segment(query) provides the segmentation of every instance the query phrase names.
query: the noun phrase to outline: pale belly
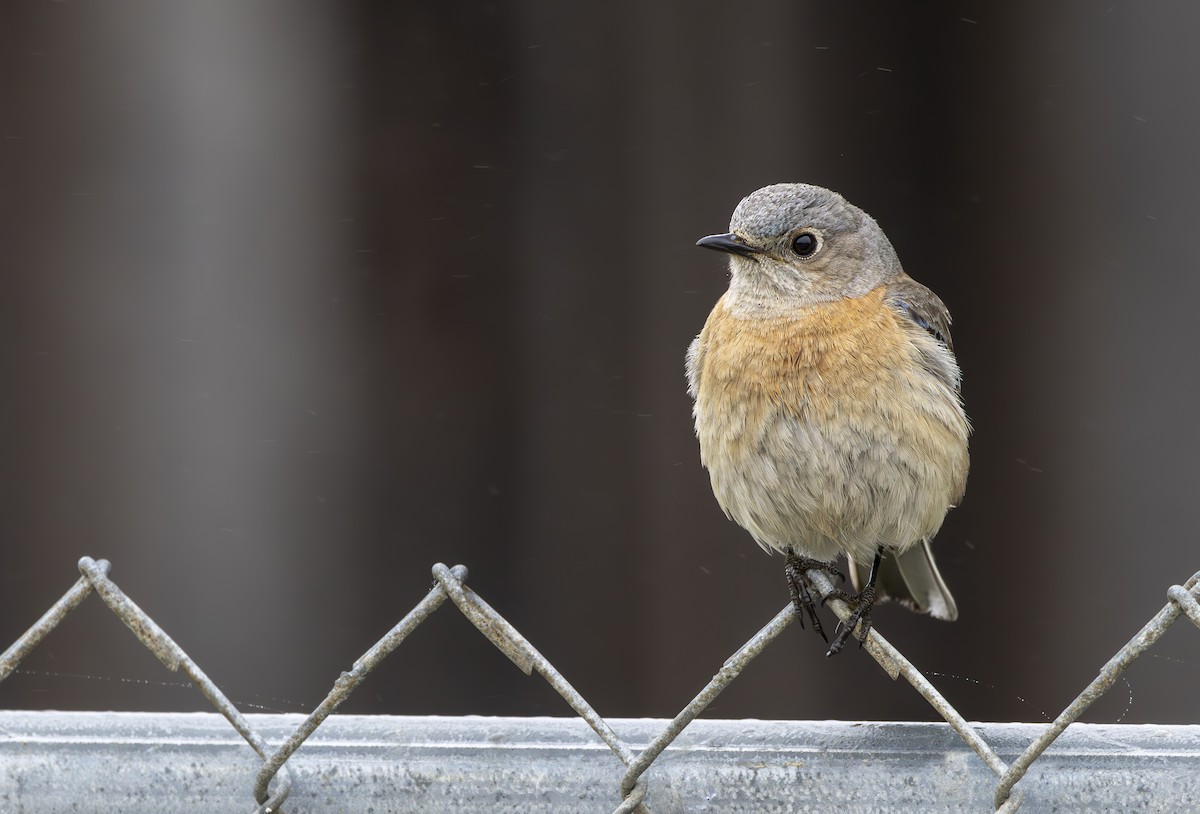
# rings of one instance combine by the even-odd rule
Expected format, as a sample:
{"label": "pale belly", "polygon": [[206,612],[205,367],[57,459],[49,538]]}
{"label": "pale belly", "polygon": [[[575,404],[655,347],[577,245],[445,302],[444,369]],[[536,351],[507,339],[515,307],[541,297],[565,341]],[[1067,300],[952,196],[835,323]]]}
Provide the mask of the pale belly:
{"label": "pale belly", "polygon": [[957,468],[954,454],[932,458],[921,444],[907,444],[904,440],[850,426],[821,433],[795,419],[777,414],[764,429],[762,441],[737,458],[713,453],[714,444],[702,444],[702,456],[707,460],[713,491],[722,508],[765,549],[780,551],[795,550],[802,555],[830,561],[843,552],[867,562],[880,544],[900,551],[935,534],[958,494],[951,472]]}
{"label": "pale belly", "polygon": [[723,510],[767,550],[788,551],[827,561],[844,552],[868,562],[878,546],[902,550],[935,534],[948,511],[961,495],[966,475],[968,425],[954,393],[923,370],[878,370],[872,386],[842,389],[828,381],[809,381],[797,400],[749,387],[702,387],[695,409],[702,461],[709,470],[714,493]]}

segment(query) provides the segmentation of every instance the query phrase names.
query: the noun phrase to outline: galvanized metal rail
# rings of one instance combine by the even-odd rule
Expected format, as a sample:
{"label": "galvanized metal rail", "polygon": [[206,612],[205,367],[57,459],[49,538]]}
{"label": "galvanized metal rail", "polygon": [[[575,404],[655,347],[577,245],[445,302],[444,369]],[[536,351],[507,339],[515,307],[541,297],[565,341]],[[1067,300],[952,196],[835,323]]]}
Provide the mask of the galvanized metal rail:
{"label": "galvanized metal rail", "polygon": [[[357,811],[462,814],[467,812],[610,813],[623,770],[585,722],[577,718],[532,718],[335,716],[327,720],[288,762],[295,780],[288,807],[309,814]],[[649,769],[647,803],[657,812],[872,812],[989,811],[993,774],[946,724],[697,720],[666,748]],[[34,814],[68,811],[82,804],[89,812],[224,814],[245,809],[246,794],[262,764],[220,715],[210,714],[0,712],[0,811]],[[1188,811],[1200,800],[1200,726],[1079,725],[1074,726],[1026,774],[1026,807],[1036,812]],[[976,724],[978,734],[1010,760],[1045,727],[1026,724]],[[666,720],[609,719],[615,733],[637,751],[663,732]],[[267,741],[282,743],[304,719],[299,715],[249,715],[249,722]]]}

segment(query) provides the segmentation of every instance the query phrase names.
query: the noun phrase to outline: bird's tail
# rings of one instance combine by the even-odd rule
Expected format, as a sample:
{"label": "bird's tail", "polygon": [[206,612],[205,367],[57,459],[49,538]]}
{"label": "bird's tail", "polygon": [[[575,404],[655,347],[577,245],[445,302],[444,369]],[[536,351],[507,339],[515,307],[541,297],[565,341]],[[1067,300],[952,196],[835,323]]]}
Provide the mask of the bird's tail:
{"label": "bird's tail", "polygon": [[[954,621],[958,615],[957,606],[936,565],[928,541],[924,540],[897,556],[895,552],[885,550],[876,582],[877,597],[895,599],[905,606],[919,613],[927,613],[936,618],[948,621]],[[851,559],[849,563],[851,579],[856,590],[860,590],[869,577],[870,562],[860,563]]]}

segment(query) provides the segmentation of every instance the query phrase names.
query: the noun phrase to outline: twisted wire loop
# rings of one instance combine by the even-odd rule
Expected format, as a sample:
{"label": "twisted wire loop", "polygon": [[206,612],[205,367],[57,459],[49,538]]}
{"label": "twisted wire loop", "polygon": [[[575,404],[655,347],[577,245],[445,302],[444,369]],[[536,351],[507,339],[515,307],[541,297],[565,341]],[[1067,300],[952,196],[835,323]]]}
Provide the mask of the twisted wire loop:
{"label": "twisted wire loop", "polygon": [[1159,639],[1181,614],[1185,614],[1200,628],[1200,609],[1197,605],[1196,594],[1200,587],[1200,572],[1196,572],[1183,586],[1172,586],[1168,591],[1169,603],[1103,666],[1099,674],[1055,720],[1048,728],[1017,757],[1001,777],[995,793],[994,803],[999,811],[1010,797],[1014,787],[1037,758],[1075,721],[1114,684],[1128,666]]}
{"label": "twisted wire loop", "polygon": [[[265,759],[269,747],[264,739],[252,729],[244,716],[173,639],[149,616],[108,578],[110,562],[84,557],[78,563],[82,578],[11,646],[0,657],[0,681],[10,676],[23,658],[35,647],[73,610],[94,591],[104,603],[169,670],[181,672],[187,676],[201,693],[234,728],[260,757]],[[264,798],[263,812],[281,812],[279,807],[289,794],[292,784],[290,772],[284,772],[274,794]]]}
{"label": "twisted wire loop", "polygon": [[648,810],[644,803],[648,785],[645,778],[638,778],[633,787],[628,793],[620,805],[614,810],[614,814],[631,814]]}

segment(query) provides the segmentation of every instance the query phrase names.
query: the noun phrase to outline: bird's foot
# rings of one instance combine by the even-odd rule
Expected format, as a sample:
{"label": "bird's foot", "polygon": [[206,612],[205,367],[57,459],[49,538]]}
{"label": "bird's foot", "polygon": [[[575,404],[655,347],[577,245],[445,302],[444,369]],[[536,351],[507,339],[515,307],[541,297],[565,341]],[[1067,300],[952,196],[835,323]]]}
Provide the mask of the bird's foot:
{"label": "bird's foot", "polygon": [[785,574],[796,615],[802,628],[804,627],[804,618],[807,613],[814,630],[828,643],[828,639],[816,614],[815,604],[804,571],[815,569],[823,571],[844,581],[844,576],[833,564],[798,555],[790,551],[786,554],[785,567]]}
{"label": "bird's foot", "polygon": [[839,621],[834,638],[826,654],[828,658],[835,655],[841,650],[856,628],[862,628],[857,636],[860,646],[866,639],[872,626],[871,613],[876,596],[876,591],[873,585],[866,585],[860,593],[852,594],[839,589],[822,599],[822,606],[830,599],[836,598],[846,602],[852,610],[851,615],[844,621]]}

